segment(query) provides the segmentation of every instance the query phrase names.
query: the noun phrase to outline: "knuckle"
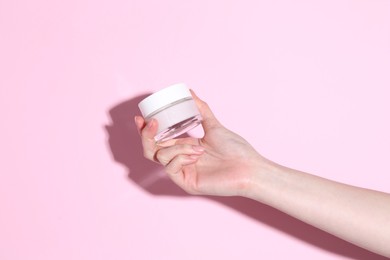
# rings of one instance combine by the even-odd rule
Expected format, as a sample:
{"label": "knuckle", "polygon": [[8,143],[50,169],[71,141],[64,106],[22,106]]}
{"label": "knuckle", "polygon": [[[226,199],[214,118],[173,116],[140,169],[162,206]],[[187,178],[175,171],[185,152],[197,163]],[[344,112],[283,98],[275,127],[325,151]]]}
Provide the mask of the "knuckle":
{"label": "knuckle", "polygon": [[177,173],[178,171],[175,170],[177,169],[173,169],[175,168],[169,165],[165,168],[165,172],[169,175],[172,175]]}
{"label": "knuckle", "polygon": [[154,157],[155,161],[156,161],[165,166],[166,165],[169,163],[170,159],[168,158],[166,153],[165,150],[161,149],[163,150],[159,150],[155,153]]}
{"label": "knuckle", "polygon": [[144,158],[148,159],[149,160],[153,160],[153,157],[150,152],[149,152],[145,150],[143,153]]}
{"label": "knuckle", "polygon": [[143,153],[144,158],[148,159],[148,154],[145,150]]}
{"label": "knuckle", "polygon": [[174,174],[178,173],[181,169],[180,158],[178,157],[174,159],[166,165],[166,170],[168,174]]}
{"label": "knuckle", "polygon": [[161,163],[162,164],[164,164],[164,159],[162,155],[161,156],[161,152],[157,151],[155,155],[154,156],[155,160]]}

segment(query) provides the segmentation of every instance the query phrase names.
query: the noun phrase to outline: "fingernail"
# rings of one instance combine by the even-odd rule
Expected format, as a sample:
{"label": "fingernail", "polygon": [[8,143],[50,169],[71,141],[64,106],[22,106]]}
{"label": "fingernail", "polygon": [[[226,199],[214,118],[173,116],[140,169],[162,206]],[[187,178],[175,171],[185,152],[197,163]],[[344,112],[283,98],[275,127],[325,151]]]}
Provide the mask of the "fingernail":
{"label": "fingernail", "polygon": [[204,147],[197,145],[195,145],[192,147],[194,151],[199,152],[204,152],[205,151]]}
{"label": "fingernail", "polygon": [[193,97],[197,97],[193,89],[190,89],[191,94]]}

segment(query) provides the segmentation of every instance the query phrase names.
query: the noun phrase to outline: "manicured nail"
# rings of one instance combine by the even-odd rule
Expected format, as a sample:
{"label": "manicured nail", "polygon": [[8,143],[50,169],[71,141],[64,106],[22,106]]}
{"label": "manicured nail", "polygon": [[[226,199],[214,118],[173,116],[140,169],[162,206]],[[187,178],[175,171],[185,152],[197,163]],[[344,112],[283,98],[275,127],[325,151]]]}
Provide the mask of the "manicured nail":
{"label": "manicured nail", "polygon": [[192,95],[193,96],[197,97],[197,96],[192,88],[191,90],[190,88],[190,92]]}
{"label": "manicured nail", "polygon": [[135,116],[134,119],[134,121],[137,127],[139,126],[138,121],[138,116]]}
{"label": "manicured nail", "polygon": [[194,151],[201,153],[205,151],[204,147],[197,145],[195,145],[192,147]]}

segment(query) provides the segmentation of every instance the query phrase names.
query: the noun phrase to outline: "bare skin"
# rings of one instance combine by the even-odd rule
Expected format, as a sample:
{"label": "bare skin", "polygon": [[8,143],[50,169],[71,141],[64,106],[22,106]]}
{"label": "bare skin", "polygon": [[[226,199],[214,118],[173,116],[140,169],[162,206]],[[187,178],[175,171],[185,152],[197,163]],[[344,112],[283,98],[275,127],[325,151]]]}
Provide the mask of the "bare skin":
{"label": "bare skin", "polygon": [[192,92],[194,98],[203,117],[202,125],[205,133],[204,137],[199,139],[190,137],[174,139],[158,144],[153,139],[157,131],[158,122],[154,120],[147,123],[141,116],[135,116],[135,123],[141,135],[145,158],[162,164],[169,177],[179,186],[187,192],[196,195],[235,196],[241,196],[255,200],[273,207],[307,223],[373,252],[390,257],[390,194],[340,183],[279,165],[261,156],[245,139],[225,128],[216,118],[206,103],[200,99]]}

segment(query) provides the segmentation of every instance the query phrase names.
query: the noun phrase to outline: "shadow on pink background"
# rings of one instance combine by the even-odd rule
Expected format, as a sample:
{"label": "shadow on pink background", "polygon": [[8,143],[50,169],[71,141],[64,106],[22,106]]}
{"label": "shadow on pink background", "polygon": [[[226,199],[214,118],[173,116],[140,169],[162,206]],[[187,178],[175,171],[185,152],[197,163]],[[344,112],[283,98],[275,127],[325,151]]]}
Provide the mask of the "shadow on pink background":
{"label": "shadow on pink background", "polygon": [[[139,186],[146,192],[156,196],[191,197],[160,172],[164,170],[157,164],[144,159],[140,138],[134,123],[128,119],[140,114],[137,104],[143,99],[151,93],[138,96],[112,107],[109,112],[112,124],[105,127],[109,136],[108,141],[112,154],[114,160],[123,165],[128,169],[128,177],[130,181]],[[239,197],[221,197],[205,196],[204,199],[212,200],[265,224],[282,232],[327,251],[358,260],[378,260],[387,258],[378,255],[356,246],[320,230],[289,216],[266,205],[247,199]]]}

